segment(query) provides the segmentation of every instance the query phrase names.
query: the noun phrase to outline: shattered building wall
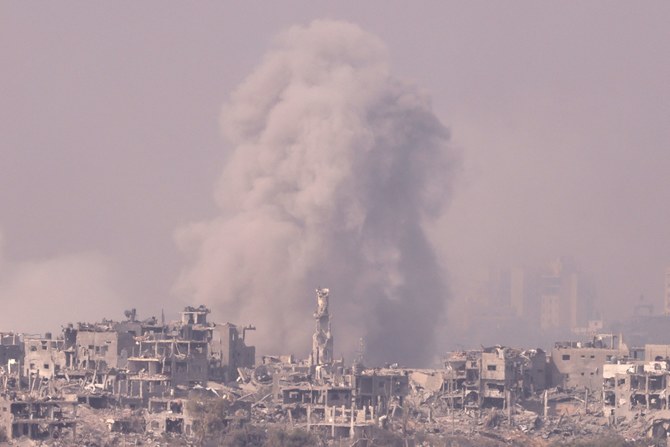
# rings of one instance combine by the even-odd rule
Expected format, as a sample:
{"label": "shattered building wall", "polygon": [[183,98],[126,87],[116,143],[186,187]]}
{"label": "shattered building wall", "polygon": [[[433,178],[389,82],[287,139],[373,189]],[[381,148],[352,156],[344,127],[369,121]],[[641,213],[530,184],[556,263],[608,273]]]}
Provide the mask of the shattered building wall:
{"label": "shattered building wall", "polygon": [[24,436],[36,440],[43,440],[53,438],[63,439],[67,436],[74,442],[76,435],[77,402],[59,399],[47,400],[11,400],[4,396],[0,396],[0,423],[8,437],[12,439]]}
{"label": "shattered building wall", "polygon": [[316,290],[317,300],[317,308],[314,313],[314,317],[316,324],[315,331],[313,335],[312,346],[312,350],[310,358],[310,365],[314,366],[325,365],[331,365],[333,362],[333,356],[334,342],[331,330],[331,324],[329,310],[329,289],[325,288],[320,288]]}
{"label": "shattered building wall", "polygon": [[524,378],[524,388],[527,393],[534,393],[543,390],[547,388],[549,367],[547,355],[544,350],[538,348],[524,351],[523,355],[528,359],[528,363],[525,366],[523,374]]}
{"label": "shattered building wall", "polygon": [[374,408],[377,414],[385,413],[389,410],[392,403],[402,407],[405,397],[409,394],[409,379],[407,374],[403,371],[379,371],[373,370],[370,372],[355,375],[353,380],[354,396],[357,408],[370,407]]}
{"label": "shattered building wall", "polygon": [[148,403],[146,419],[146,431],[155,434],[180,434],[191,435],[193,431],[193,419],[188,410],[185,399],[161,398],[151,398]]}
{"label": "shattered building wall", "polygon": [[24,355],[24,347],[22,337],[14,333],[0,333],[0,371],[3,370],[8,373],[16,372],[19,367],[19,363],[23,361]]}
{"label": "shattered building wall", "polygon": [[650,362],[631,362],[619,364],[610,364],[604,365],[603,378],[603,391],[602,400],[604,409],[607,415],[611,412],[618,416],[632,416],[641,410],[647,411],[652,410],[670,410],[670,371],[668,362],[662,361],[652,361]]}
{"label": "shattered building wall", "polygon": [[49,378],[66,366],[66,357],[64,349],[64,341],[61,339],[52,339],[51,334],[45,334],[45,338],[24,338],[24,358],[23,362],[25,375],[36,375]]}
{"label": "shattered building wall", "polygon": [[77,367],[81,369],[102,370],[106,370],[110,368],[125,368],[129,354],[135,342],[132,334],[125,332],[118,332],[114,330],[100,330],[96,328],[88,329],[80,328],[76,335],[76,355]]}
{"label": "shattered building wall", "polygon": [[212,339],[210,343],[210,357],[212,361],[210,365],[210,373],[214,378],[218,378],[222,380],[234,380],[237,376],[237,368],[252,368],[255,364],[255,347],[246,345],[245,335],[246,331],[256,329],[248,326],[241,329],[235,325],[230,323],[224,324],[218,324],[213,328],[212,335]]}
{"label": "shattered building wall", "polygon": [[599,336],[592,342],[583,343],[579,342],[557,342],[551,352],[550,367],[550,376],[551,386],[558,386],[566,388],[588,389],[593,392],[600,392],[603,385],[603,365],[617,358],[624,358],[628,356],[628,349],[620,343],[617,347],[617,337],[608,335],[610,342],[608,343]]}
{"label": "shattered building wall", "polygon": [[646,344],[644,347],[644,360],[650,361],[670,359],[670,345],[666,344]]}

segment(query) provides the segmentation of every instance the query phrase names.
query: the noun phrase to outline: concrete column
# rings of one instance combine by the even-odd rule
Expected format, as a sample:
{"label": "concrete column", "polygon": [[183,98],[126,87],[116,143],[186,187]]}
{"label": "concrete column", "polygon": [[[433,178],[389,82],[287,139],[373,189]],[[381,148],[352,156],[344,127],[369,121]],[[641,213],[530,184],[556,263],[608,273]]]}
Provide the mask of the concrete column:
{"label": "concrete column", "polygon": [[649,376],[648,372],[645,376],[645,396],[646,408],[648,411],[650,407],[649,398]]}
{"label": "concrete column", "polygon": [[355,434],[354,428],[355,420],[355,413],[356,411],[353,399],[352,398],[350,409],[350,439],[353,439]]}

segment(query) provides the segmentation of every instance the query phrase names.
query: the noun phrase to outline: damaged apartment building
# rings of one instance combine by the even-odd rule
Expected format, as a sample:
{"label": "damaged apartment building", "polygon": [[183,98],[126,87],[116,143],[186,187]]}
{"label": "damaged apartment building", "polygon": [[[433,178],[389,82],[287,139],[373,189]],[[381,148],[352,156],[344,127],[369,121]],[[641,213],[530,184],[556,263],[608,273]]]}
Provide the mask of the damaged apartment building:
{"label": "damaged apartment building", "polygon": [[534,349],[525,351],[501,346],[495,346],[476,351],[451,352],[444,360],[444,382],[442,386],[443,395],[452,409],[477,409],[481,407],[506,408],[513,403],[513,400],[546,389],[547,356],[542,349]]}
{"label": "damaged apartment building", "polygon": [[663,411],[667,414],[670,409],[670,345],[646,345],[641,359],[637,358],[625,357],[620,358],[603,366],[603,377],[602,400],[605,412],[615,418],[623,416],[631,417],[642,411],[648,412],[656,410]]}
{"label": "damaged apartment building", "polygon": [[404,431],[408,423],[440,431],[446,421],[457,428],[460,419],[465,430],[476,430],[481,418],[505,412],[507,425],[513,425],[515,414],[537,425],[537,420],[547,421],[573,414],[592,414],[595,406],[609,418],[613,427],[622,418],[634,418],[642,412],[667,412],[670,432],[670,346],[657,345],[628,349],[620,335],[598,334],[586,342],[557,342],[549,353],[541,348],[527,349],[499,346],[449,353],[438,368],[426,369],[389,366],[383,368],[365,367],[362,340],[359,354],[350,365],[335,355],[329,289],[317,288],[315,312],[305,316],[314,320],[310,351],[301,360],[292,355],[263,355],[257,365],[255,347],[247,345],[247,335],[255,327],[212,323],[208,307],[185,307],[176,321],[166,322],[164,317],[140,320],[135,310],[125,311],[125,320],[67,324],[58,336],[0,333],[0,438],[26,437],[37,440],[62,439],[76,445],[88,426],[79,416],[96,410],[105,413],[105,432],[144,437],[174,436],[201,437],[206,412],[217,411],[218,425],[226,429],[250,423],[300,427],[327,439],[351,438],[351,442],[371,437],[377,428]]}
{"label": "damaged apartment building", "polygon": [[409,379],[407,371],[388,368],[365,368],[360,357],[352,367],[345,367],[343,360],[334,358],[334,339],[331,329],[331,317],[329,311],[329,289],[318,288],[316,292],[315,329],[312,339],[312,350],[306,359],[298,361],[291,355],[263,356],[261,365],[253,369],[241,370],[241,380],[257,387],[271,389],[271,400],[280,406],[288,421],[305,427],[309,430],[326,434],[332,437],[346,437],[360,435],[392,414],[401,414],[404,400],[409,392]]}
{"label": "damaged apartment building", "polygon": [[[139,321],[135,309],[125,312],[126,319],[122,321],[103,320],[97,323],[67,324],[60,336],[1,334],[0,355],[2,362],[2,422],[7,438],[26,436],[35,439],[58,437],[66,431],[75,436],[76,405],[85,403],[94,408],[110,407],[135,409],[150,408],[155,415],[161,407],[173,414],[182,404],[181,398],[188,397],[189,390],[211,381],[234,381],[240,368],[252,367],[255,362],[255,347],[246,345],[246,334],[253,326],[239,327],[230,323],[216,324],[208,321],[209,308],[201,306],[184,308],[180,320],[167,323],[154,317]],[[162,429],[176,431],[175,426],[163,422]]]}
{"label": "damaged apartment building", "polygon": [[606,363],[611,363],[629,356],[629,350],[623,341],[621,335],[609,334],[596,334],[591,341],[583,342],[557,342],[552,349],[549,376],[549,380],[553,386],[569,389],[585,389],[592,393],[599,393],[603,385],[603,368]]}

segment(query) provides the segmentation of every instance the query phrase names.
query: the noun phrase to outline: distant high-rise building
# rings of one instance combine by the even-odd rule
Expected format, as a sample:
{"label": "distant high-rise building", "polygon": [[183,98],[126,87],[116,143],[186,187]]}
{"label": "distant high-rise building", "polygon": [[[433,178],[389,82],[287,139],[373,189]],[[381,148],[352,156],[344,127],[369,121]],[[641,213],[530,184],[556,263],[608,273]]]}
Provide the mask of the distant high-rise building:
{"label": "distant high-rise building", "polygon": [[526,298],[528,287],[528,275],[520,268],[514,268],[510,270],[510,304],[518,317],[524,316]]}
{"label": "distant high-rise building", "polygon": [[667,267],[665,272],[664,291],[664,313],[666,316],[670,316],[670,267]]}
{"label": "distant high-rise building", "polygon": [[540,325],[543,330],[564,329],[570,329],[580,327],[586,327],[593,314],[595,294],[595,286],[592,280],[578,270],[571,260],[564,258],[560,258],[551,264],[550,268],[540,277]]}

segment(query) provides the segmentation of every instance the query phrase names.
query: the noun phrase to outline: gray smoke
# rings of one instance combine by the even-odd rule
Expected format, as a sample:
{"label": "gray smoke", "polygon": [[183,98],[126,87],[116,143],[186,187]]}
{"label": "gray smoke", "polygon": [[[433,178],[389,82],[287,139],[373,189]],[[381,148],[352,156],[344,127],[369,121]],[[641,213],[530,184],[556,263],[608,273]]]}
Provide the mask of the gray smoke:
{"label": "gray smoke", "polygon": [[239,323],[254,323],[259,329],[252,337],[260,352],[307,354],[313,329],[314,287],[330,287],[336,354],[356,351],[358,337],[364,336],[370,362],[395,361],[416,365],[426,362],[433,354],[434,331],[443,314],[447,294],[435,256],[422,228],[424,223],[437,217],[448,195],[453,170],[452,153],[447,146],[448,132],[432,112],[428,99],[413,87],[390,76],[383,42],[352,24],[332,21],[316,21],[305,27],[294,27],[279,36],[274,47],[250,76],[235,91],[222,112],[222,128],[232,147],[215,192],[221,215],[180,229],[177,234],[179,246],[191,256],[190,267],[183,272],[177,287],[196,303],[204,303],[213,308],[216,318]]}

